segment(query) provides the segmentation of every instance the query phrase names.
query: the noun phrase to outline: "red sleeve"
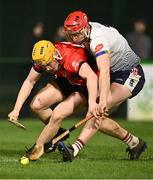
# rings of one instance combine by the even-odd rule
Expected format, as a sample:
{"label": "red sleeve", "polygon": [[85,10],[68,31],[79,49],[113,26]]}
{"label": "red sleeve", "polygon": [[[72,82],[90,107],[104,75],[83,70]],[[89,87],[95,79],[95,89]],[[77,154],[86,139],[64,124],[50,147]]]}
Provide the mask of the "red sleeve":
{"label": "red sleeve", "polygon": [[87,61],[87,59],[85,51],[83,48],[77,48],[77,49],[71,56],[69,60],[69,70],[73,73],[78,73],[80,68],[83,63]]}

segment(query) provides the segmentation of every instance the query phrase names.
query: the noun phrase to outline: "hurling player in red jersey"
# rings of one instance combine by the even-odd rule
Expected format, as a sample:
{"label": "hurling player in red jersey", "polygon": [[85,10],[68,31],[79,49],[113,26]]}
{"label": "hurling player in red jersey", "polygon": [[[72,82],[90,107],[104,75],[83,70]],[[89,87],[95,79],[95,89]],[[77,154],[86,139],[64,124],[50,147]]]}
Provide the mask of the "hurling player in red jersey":
{"label": "hurling player in red jersey", "polygon": [[[13,111],[9,113],[8,117],[12,120],[17,120],[21,109],[24,103],[30,94],[32,89],[44,71],[55,74],[55,78],[54,82],[46,84],[48,85],[39,91],[33,99],[30,105],[31,108],[47,126],[42,133],[43,135],[38,138],[38,144],[43,144],[42,141],[47,142],[55,136],[58,131],[61,121],[66,117],[74,112],[78,106],[88,103],[88,111],[90,112],[94,109],[96,105],[97,91],[97,77],[90,67],[86,62],[87,57],[86,56],[84,49],[80,46],[69,43],[59,43],[54,45],[49,41],[43,40],[36,43],[33,49],[32,56],[33,61],[33,65],[19,92]],[[58,102],[62,102],[55,107],[54,112],[50,107],[51,105]],[[85,101],[88,97],[88,102]],[[46,132],[48,133],[46,136]]]}

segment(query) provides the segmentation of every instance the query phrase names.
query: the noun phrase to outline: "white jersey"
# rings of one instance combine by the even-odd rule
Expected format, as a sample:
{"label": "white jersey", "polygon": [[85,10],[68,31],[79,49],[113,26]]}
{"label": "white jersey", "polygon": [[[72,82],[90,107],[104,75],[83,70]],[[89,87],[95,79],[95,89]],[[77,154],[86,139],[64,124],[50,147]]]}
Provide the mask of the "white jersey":
{"label": "white jersey", "polygon": [[137,66],[139,63],[140,59],[133,51],[128,44],[128,43],[124,37],[114,28],[112,27],[108,27],[98,23],[94,22],[90,22],[91,30],[90,39],[90,43],[84,43],[83,45],[96,57],[98,56],[109,52],[110,54],[111,61],[110,63],[111,69],[110,67],[111,72],[120,71],[129,70],[133,67]]}

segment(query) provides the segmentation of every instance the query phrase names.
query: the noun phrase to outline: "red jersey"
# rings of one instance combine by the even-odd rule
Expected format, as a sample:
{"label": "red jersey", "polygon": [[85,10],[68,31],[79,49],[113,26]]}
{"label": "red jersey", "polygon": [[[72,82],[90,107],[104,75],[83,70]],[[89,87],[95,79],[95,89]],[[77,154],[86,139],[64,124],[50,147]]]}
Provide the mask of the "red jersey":
{"label": "red jersey", "polygon": [[[62,58],[59,61],[58,59],[60,66],[61,64],[61,68],[55,73],[56,77],[64,77],[68,79],[71,84],[84,85],[86,85],[86,81],[79,76],[78,73],[80,68],[83,63],[87,61],[86,52],[85,54],[85,49],[79,45],[75,45],[71,43],[63,42],[55,44],[56,49],[58,50]],[[34,66],[34,69],[38,72],[43,72],[42,68],[37,66]]]}

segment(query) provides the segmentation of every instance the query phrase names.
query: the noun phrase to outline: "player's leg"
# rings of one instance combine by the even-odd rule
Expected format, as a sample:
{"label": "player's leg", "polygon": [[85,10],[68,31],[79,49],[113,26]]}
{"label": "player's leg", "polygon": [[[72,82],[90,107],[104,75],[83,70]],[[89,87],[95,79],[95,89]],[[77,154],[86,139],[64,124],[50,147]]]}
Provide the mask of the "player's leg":
{"label": "player's leg", "polygon": [[[108,99],[108,106],[109,110],[113,109],[113,108],[118,106],[123,102],[129,98],[131,98],[137,95],[142,89],[144,85],[145,80],[143,71],[140,65],[137,66],[137,67],[128,72],[128,71],[125,72],[120,75],[118,77],[124,81],[118,83],[116,78],[113,83],[111,85],[111,90],[110,95]],[[106,119],[113,122],[111,124],[113,125],[114,123],[114,127],[109,133],[109,128],[107,127],[111,127],[111,125],[108,125],[102,122],[103,121],[97,121],[100,122],[100,130],[114,136],[116,134],[118,137],[120,139],[126,144],[128,145],[128,149],[127,149],[129,153],[130,159],[138,159],[140,155],[144,150],[146,147],[146,143],[141,139],[128,132],[128,131],[121,127],[117,128],[118,126],[117,124],[116,127],[116,131],[115,128],[115,121],[113,121],[109,118]],[[118,135],[119,132],[119,137]],[[112,133],[113,131],[113,135]]]}
{"label": "player's leg", "polygon": [[73,92],[67,99],[66,98],[63,102],[59,103],[53,111],[53,113],[47,126],[44,128],[37,141],[37,144],[43,144],[47,142],[51,139],[52,139],[54,135],[55,135],[59,128],[63,120],[67,117],[73,113],[77,110],[77,108],[86,103],[86,98],[85,100],[84,96],[77,92]]}
{"label": "player's leg", "polygon": [[[49,107],[52,105],[63,100],[66,97],[73,91],[73,87],[66,79],[66,78],[61,77],[56,79],[55,78],[54,82],[48,83],[46,87],[39,91],[39,92],[33,99],[30,106],[31,106],[32,111],[34,111],[42,121],[46,124],[47,124],[52,114],[52,109]],[[44,145],[45,152],[50,152],[54,150],[55,150],[56,146],[53,147],[55,148],[49,148],[52,147],[52,142],[49,142]],[[54,138],[61,134],[66,130],[62,128],[60,128]],[[26,150],[26,155],[29,156],[29,155],[35,145],[35,143],[32,147]],[[63,140],[67,139],[69,136],[68,134]]]}
{"label": "player's leg", "polygon": [[[100,122],[99,127],[101,131],[107,134],[117,138],[123,141],[124,143],[128,145],[128,152],[129,150],[130,159],[138,159],[139,155],[142,153],[146,146],[146,144],[144,141],[128,131],[122,127],[112,119],[111,118],[107,118],[103,120],[105,121],[98,121]],[[108,101],[109,107],[110,110],[115,107],[119,106],[119,105],[130,97],[134,95],[126,86],[118,83],[112,83],[111,88],[111,94]],[[136,89],[135,90],[136,92]]]}
{"label": "player's leg", "polygon": [[[118,106],[120,104],[126,100],[124,99],[126,99],[131,96],[131,93],[129,92],[130,91],[121,87],[124,86],[116,83],[116,85],[112,85],[111,88],[112,94],[111,91],[109,97],[108,102],[110,111],[115,108],[115,110]],[[101,130],[103,129],[106,134],[122,139],[126,134],[127,131],[120,127],[119,124],[112,120],[108,118],[105,118],[109,121],[102,121]],[[92,138],[92,132],[93,134],[97,131],[95,125],[95,119],[94,119],[91,121],[87,122],[78,138],[79,139],[83,139],[84,144],[86,144],[90,138],[91,136]],[[119,95],[117,99],[118,92],[119,94],[120,92],[120,97]],[[90,134],[87,136],[85,135]],[[120,88],[118,88],[119,85]],[[89,132],[91,133],[86,133]],[[117,86],[117,89],[116,87]]]}
{"label": "player's leg", "polygon": [[76,157],[79,152],[91,138],[95,135],[98,130],[95,125],[95,118],[94,118],[89,121],[87,121],[80,134],[72,145],[72,148],[70,149],[73,149],[73,156]]}
{"label": "player's leg", "polygon": [[70,115],[82,104],[86,103],[86,98],[84,98],[84,96],[77,92],[73,92],[69,97],[59,104],[56,107],[53,111],[53,112],[48,124],[45,127],[38,138],[30,156],[31,161],[32,160],[36,160],[40,158],[43,154],[44,149],[43,151],[44,144],[51,140],[54,137],[58,130],[64,118],[65,118]]}
{"label": "player's leg", "polygon": [[46,124],[48,123],[48,121],[52,114],[52,109],[49,107],[52,105],[63,100],[64,98],[64,96],[61,91],[57,83],[53,82],[52,83],[48,83],[45,87],[38,92],[33,99],[30,105],[31,110],[36,114],[37,114],[40,119]]}
{"label": "player's leg", "polygon": [[[32,111],[41,119],[44,124],[47,124],[52,114],[52,109],[49,107],[52,105],[63,100],[64,99],[64,95],[60,88],[60,81],[62,80],[59,80],[56,82],[57,81],[49,83],[43,88],[38,92],[32,100],[31,104],[30,105]],[[54,151],[56,147],[50,149],[50,148],[52,145],[52,143],[50,142],[48,143],[46,143],[44,147],[45,151],[46,152],[50,152]],[[32,150],[35,145],[35,144],[31,147],[26,149],[25,157],[30,155]],[[67,130],[60,128],[55,137]],[[68,137],[69,136],[65,137],[68,138]]]}
{"label": "player's leg", "polygon": [[[136,154],[136,158],[134,153],[134,155],[133,156],[131,149],[133,149],[133,150],[137,147],[139,147],[138,152],[138,157],[140,152],[140,151],[144,149],[146,145],[145,144],[142,140],[131,133],[129,132],[112,119],[110,118],[106,118],[102,121],[97,121],[101,123],[100,124],[99,127],[100,131],[108,135],[112,136],[121,140],[126,144],[128,145],[130,152],[130,159],[133,159],[138,158]],[[142,89],[144,82],[144,78],[140,79],[140,81],[134,86],[132,91],[124,84],[117,83],[115,82],[111,84],[110,92],[109,94],[108,101],[108,105],[109,111],[113,112],[112,111],[112,109],[116,109],[120,104],[129,98],[134,96]],[[78,138],[79,139],[81,139],[81,142],[87,142],[88,136],[90,140],[90,133],[92,132],[88,132],[86,128],[86,131],[82,132]],[[128,80],[128,76],[127,74],[127,78]],[[78,141],[74,142],[77,143],[77,142]]]}

